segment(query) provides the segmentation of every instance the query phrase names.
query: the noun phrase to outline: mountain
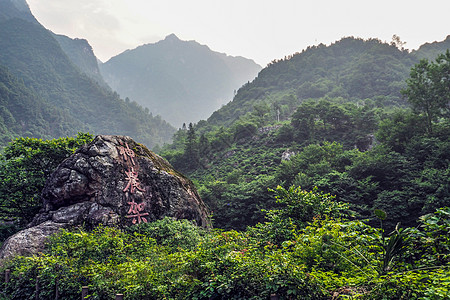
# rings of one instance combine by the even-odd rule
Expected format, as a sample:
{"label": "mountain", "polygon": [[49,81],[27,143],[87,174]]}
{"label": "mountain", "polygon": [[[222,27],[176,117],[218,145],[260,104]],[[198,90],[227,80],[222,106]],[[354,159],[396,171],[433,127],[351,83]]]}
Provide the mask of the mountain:
{"label": "mountain", "polygon": [[[78,44],[77,48],[91,50],[90,46],[84,40],[72,41],[60,36],[56,38],[54,34],[38,23],[32,15],[25,1],[13,0],[0,0],[0,7],[3,8],[0,21],[0,65],[6,68],[9,75],[3,78],[14,78],[35,96],[34,101],[45,102],[44,106],[48,105],[61,113],[72,132],[87,130],[95,134],[117,134],[130,136],[150,147],[170,141],[175,129],[159,117],[155,117],[135,102],[121,100],[117,93],[113,92],[98,80],[94,80],[96,69],[96,61],[87,59],[89,53],[84,57],[79,55],[79,51],[73,45]],[[57,130],[50,133],[42,129],[32,135],[36,137],[58,137]],[[68,44],[63,47],[69,52],[70,48],[74,49],[73,54],[66,55],[60,44]],[[66,124],[49,122],[54,126],[66,128]],[[18,119],[19,110],[12,116]],[[21,135],[17,131],[13,136]],[[86,60],[90,62],[83,65]]]}
{"label": "mountain", "polygon": [[147,44],[132,50],[128,50],[112,58],[105,63],[100,65],[100,69],[106,82],[115,90],[124,97],[128,97],[158,114],[175,126],[179,126],[183,123],[194,122],[205,119],[214,111],[232,99],[235,90],[256,76],[261,67],[251,60],[240,57],[233,57],[212,51],[208,47],[193,41],[182,41],[173,34],[154,44]]}
{"label": "mountain", "polygon": [[[287,187],[292,184],[307,190],[317,187],[336,196],[338,200],[351,204],[351,209],[361,218],[371,219],[375,208],[385,209],[390,215],[390,227],[401,221],[405,224],[441,205],[448,197],[448,188],[448,154],[433,149],[447,149],[450,129],[448,120],[438,122],[440,128],[434,137],[424,135],[424,121],[408,109],[408,103],[399,92],[406,87],[405,80],[410,77],[411,67],[432,48],[446,50],[448,40],[423,47],[412,53],[375,39],[365,40],[349,36],[328,46],[318,45],[270,64],[259,73],[257,78],[241,87],[232,101],[215,112],[205,121],[178,130],[171,145],[166,145],[160,153],[175,167],[198,183],[201,196],[214,212],[214,226],[244,230],[246,226],[265,221],[260,209],[271,209],[275,205],[273,195],[266,190],[280,185]],[[424,192],[424,186],[431,187]]]}
{"label": "mountain", "polygon": [[448,49],[450,49],[450,35],[448,35],[444,41],[440,42],[427,43],[420,46],[418,50],[414,51],[412,51],[412,54],[416,55],[419,59],[425,58],[429,60],[434,60],[437,56],[438,54],[443,53]]}
{"label": "mountain", "polygon": [[62,35],[54,34],[54,37],[57,41],[62,49],[69,58],[74,65],[78,67],[80,71],[92,78],[95,81],[104,87],[110,89],[104,80],[100,72],[97,59],[94,53],[92,48],[86,39],[77,39],[79,38],[72,39],[66,36]]}
{"label": "mountain", "polygon": [[240,88],[232,101],[211,115],[206,124],[213,126],[230,126],[242,116],[253,111],[257,105],[267,105],[272,111],[279,110],[281,116],[286,118],[301,102],[307,99],[318,99],[323,97],[334,98],[341,98],[347,101],[362,101],[370,99],[387,104],[399,104],[403,103],[400,91],[409,72],[410,68],[416,60],[406,51],[402,51],[393,46],[375,39],[365,40],[357,38],[349,37],[340,40],[329,46],[321,45],[310,47],[300,53],[296,53],[282,60],[274,61],[261,71],[256,79]]}
{"label": "mountain", "polygon": [[326,98],[357,103],[372,103],[377,106],[402,106],[406,104],[400,93],[401,88],[405,87],[405,79],[409,76],[410,68],[422,58],[433,60],[439,53],[443,53],[450,48],[450,36],[443,41],[425,44],[415,51],[410,52],[398,48],[394,45],[385,43],[377,39],[364,40],[360,38],[346,37],[328,46],[324,45],[312,46],[301,52],[271,63],[259,73],[256,79],[240,88],[232,101],[213,113],[202,126],[230,126],[245,114],[255,112],[255,107],[260,108],[266,106],[270,110],[273,117],[279,112],[282,118],[288,118],[298,105],[308,99],[315,99]]}

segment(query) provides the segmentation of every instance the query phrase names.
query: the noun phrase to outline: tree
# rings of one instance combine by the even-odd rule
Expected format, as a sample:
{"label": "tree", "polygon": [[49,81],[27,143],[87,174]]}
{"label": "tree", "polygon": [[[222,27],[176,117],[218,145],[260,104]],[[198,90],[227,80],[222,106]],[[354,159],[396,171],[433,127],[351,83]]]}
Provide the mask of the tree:
{"label": "tree", "polygon": [[407,88],[401,91],[403,95],[408,96],[408,101],[412,104],[413,108],[416,113],[424,113],[426,118],[426,125],[428,133],[433,133],[433,123],[439,117],[448,116],[450,100],[450,52],[448,49],[445,54],[442,54],[437,57],[435,62],[429,62],[425,59],[422,60],[411,69],[410,78],[407,79]]}
{"label": "tree", "polygon": [[194,169],[198,166],[199,160],[199,147],[197,139],[197,135],[195,131],[194,127],[192,123],[189,123],[186,140],[185,145],[185,150],[184,154],[186,161],[186,163],[189,169]]}
{"label": "tree", "polygon": [[208,139],[204,133],[202,133],[199,140],[199,154],[203,157],[207,156],[209,154],[210,150],[210,144]]}
{"label": "tree", "polygon": [[416,136],[424,135],[426,128],[420,124],[423,124],[423,118],[409,111],[403,110],[398,110],[391,115],[390,118],[383,120],[379,123],[379,128],[376,134],[378,140],[382,143],[388,146],[393,150],[399,153],[403,153],[411,139]]}
{"label": "tree", "polygon": [[253,106],[254,110],[253,113],[257,118],[259,125],[259,126],[263,126],[265,122],[266,116],[270,111],[270,108],[268,104],[264,103],[258,103]]}
{"label": "tree", "polygon": [[400,40],[402,39],[397,35],[395,33],[392,37],[392,40],[390,44],[393,46],[397,47],[398,49],[403,51],[404,49],[404,45],[407,43]]}
{"label": "tree", "polygon": [[234,140],[237,141],[244,138],[249,138],[251,137],[257,132],[258,128],[256,124],[252,122],[241,121],[237,121],[239,122],[236,122],[233,129],[234,129]]}
{"label": "tree", "polygon": [[33,138],[19,138],[11,142],[4,150],[0,157],[0,219],[7,220],[15,220],[21,223],[26,223],[30,221],[39,210],[41,208],[40,193],[47,179],[62,161],[73,153],[79,148],[92,140],[92,135],[85,133],[79,133],[75,138],[69,137],[50,140],[44,140]]}
{"label": "tree", "polygon": [[290,186],[288,190],[278,185],[275,190],[271,189],[268,190],[274,193],[277,205],[276,209],[265,211],[267,223],[255,226],[265,231],[265,238],[276,244],[280,244],[285,241],[294,239],[294,233],[296,229],[302,229],[306,227],[307,223],[318,219],[337,218],[345,216],[345,212],[348,208],[348,205],[334,200],[335,196],[318,191],[317,187],[310,191],[302,190],[300,187]]}
{"label": "tree", "polygon": [[296,131],[296,139],[301,141],[309,139],[313,140],[316,131],[316,127],[315,120],[317,116],[317,105],[313,102],[304,102],[297,108],[296,112],[292,115],[292,119],[291,123]]}

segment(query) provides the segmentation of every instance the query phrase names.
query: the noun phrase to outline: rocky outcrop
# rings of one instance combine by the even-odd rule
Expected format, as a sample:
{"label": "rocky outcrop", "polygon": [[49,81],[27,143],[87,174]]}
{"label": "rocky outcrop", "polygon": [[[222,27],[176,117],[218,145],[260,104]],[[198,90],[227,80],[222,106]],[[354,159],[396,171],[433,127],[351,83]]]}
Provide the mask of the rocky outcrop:
{"label": "rocky outcrop", "polygon": [[99,224],[121,226],[128,226],[160,219],[166,216],[178,219],[188,219],[203,227],[209,227],[208,211],[190,180],[172,168],[168,162],[142,145],[125,136],[97,136],[94,141],[80,149],[61,164],[48,180],[42,192],[43,209],[34,219],[29,228],[14,235],[5,242],[0,253],[0,258],[6,258],[18,254],[34,253],[43,247],[47,236],[55,232],[60,228],[81,225],[94,226]]}
{"label": "rocky outcrop", "polygon": [[287,149],[282,153],[281,160],[284,161],[289,161],[293,155],[294,156],[296,154],[293,150],[292,152],[289,148]]}
{"label": "rocky outcrop", "polygon": [[18,255],[22,255],[25,256],[35,254],[43,250],[47,237],[57,232],[60,228],[64,228],[67,224],[61,224],[50,221],[47,221],[35,226],[26,229],[19,232],[7,239],[3,245],[1,249],[0,255],[0,259],[4,259],[11,258]]}

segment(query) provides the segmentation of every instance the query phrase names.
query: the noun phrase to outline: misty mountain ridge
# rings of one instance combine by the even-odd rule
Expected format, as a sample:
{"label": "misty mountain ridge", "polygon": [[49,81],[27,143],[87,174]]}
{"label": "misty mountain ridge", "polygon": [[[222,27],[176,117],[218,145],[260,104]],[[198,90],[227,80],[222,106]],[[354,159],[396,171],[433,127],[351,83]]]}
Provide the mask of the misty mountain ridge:
{"label": "misty mountain ridge", "polygon": [[13,18],[19,18],[31,22],[38,24],[38,22],[32,14],[30,8],[25,0],[2,0],[0,3],[0,22]]}
{"label": "misty mountain ridge", "polygon": [[450,46],[450,35],[445,40],[422,45],[419,49],[410,52],[406,50],[397,48],[395,44],[383,42],[378,39],[366,39],[351,37],[346,37],[327,46],[323,44],[309,47],[301,52],[296,53],[283,59],[272,61],[268,66],[261,70],[256,78],[239,89],[233,100],[213,113],[201,126],[206,127],[222,126],[229,127],[246,114],[253,113],[259,109],[266,109],[274,116],[278,110],[282,119],[287,119],[303,101],[311,99],[334,99],[341,102],[366,103],[381,107],[390,106],[405,106],[406,102],[399,91],[405,87],[405,80],[409,76],[411,67],[424,58],[432,60],[440,53],[444,53]]}
{"label": "misty mountain ridge", "polygon": [[234,92],[245,83],[253,79],[262,68],[253,61],[245,58],[229,56],[223,53],[214,52],[210,48],[195,41],[182,41],[174,34],[170,34],[163,40],[153,44],[146,44],[124,52],[112,58],[99,67],[106,82],[123,97],[127,97],[150,109],[154,114],[158,114],[175,126],[179,126],[183,123],[194,122],[207,118],[211,113],[233,99]]}
{"label": "misty mountain ridge", "polygon": [[[155,117],[136,103],[120,99],[119,95],[108,88],[101,78],[98,70],[97,61],[87,41],[55,35],[37,22],[24,1],[0,0],[0,38],[0,67],[2,71],[0,78],[1,108],[0,128],[6,129],[0,132],[1,145],[14,137],[25,136],[44,138],[53,138],[75,134],[79,131],[88,131],[94,134],[117,134],[131,136],[150,147],[170,141],[175,129],[159,117]],[[37,109],[30,113],[24,109],[32,104]],[[24,119],[24,114],[30,118]]]}
{"label": "misty mountain ridge", "polygon": [[93,79],[98,83],[106,88],[110,88],[106,83],[101,75],[99,68],[98,61],[97,57],[95,55],[91,46],[87,40],[77,38],[73,39],[68,37],[64,35],[54,34],[54,37],[58,42],[62,49],[73,63],[78,67],[80,71],[84,73]]}

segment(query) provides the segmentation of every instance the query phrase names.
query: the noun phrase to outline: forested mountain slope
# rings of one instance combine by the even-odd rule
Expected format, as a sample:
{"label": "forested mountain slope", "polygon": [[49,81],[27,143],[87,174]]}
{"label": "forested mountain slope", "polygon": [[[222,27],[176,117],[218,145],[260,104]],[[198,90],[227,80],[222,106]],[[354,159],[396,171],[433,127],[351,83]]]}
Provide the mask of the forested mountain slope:
{"label": "forested mountain slope", "polygon": [[411,52],[397,48],[395,44],[388,44],[376,39],[363,40],[359,38],[347,37],[328,46],[322,45],[309,47],[303,51],[281,60],[274,61],[261,71],[256,79],[239,89],[233,101],[213,113],[206,123],[201,125],[214,126],[228,126],[247,113],[255,111],[255,107],[267,105],[274,116],[277,109],[282,117],[287,117],[297,105],[306,99],[318,99],[323,97],[334,98],[341,98],[347,101],[363,103],[370,99],[376,106],[402,106],[406,104],[400,93],[400,89],[405,86],[405,80],[409,75],[410,68],[423,57],[436,57],[437,53],[443,53],[448,47],[448,40],[441,42],[422,46],[419,50]]}
{"label": "forested mountain slope", "polygon": [[445,40],[440,42],[426,43],[419,47],[419,49],[411,52],[412,54],[421,59],[426,58],[424,59],[433,60],[440,54],[443,53],[448,49],[450,49],[450,35],[448,35]]}
{"label": "forested mountain slope", "polygon": [[54,37],[58,42],[62,49],[73,63],[78,67],[80,71],[84,73],[93,79],[98,83],[104,87],[109,88],[101,75],[98,64],[98,61],[94,53],[92,48],[89,44],[87,40],[83,39],[72,39],[66,36],[62,35],[55,34]]}
{"label": "forested mountain slope", "polygon": [[[10,10],[16,13],[9,17],[4,15],[0,23],[0,65],[4,66],[30,90],[38,95],[37,99],[44,99],[51,105],[65,112],[68,117],[64,122],[69,122],[73,119],[78,120],[70,125],[74,131],[87,130],[95,134],[121,134],[131,136],[151,147],[169,141],[174,131],[173,127],[168,124],[159,117],[155,117],[134,102],[124,101],[117,94],[105,88],[80,71],[62,50],[54,35],[35,21],[30,22],[31,17],[29,11],[14,11],[14,5]],[[48,132],[43,131],[35,134],[36,137],[50,136]],[[7,7],[9,0],[2,0],[0,4]],[[78,126],[81,122],[84,126]]]}
{"label": "forested mountain slope", "polygon": [[8,71],[6,67],[0,66],[0,145],[4,145],[14,138],[21,136],[25,136],[45,138],[51,138],[57,136],[70,136],[76,134],[76,130],[82,131],[87,129],[84,124],[68,115],[65,111],[52,106],[47,102],[25,86],[24,83]]}
{"label": "forested mountain slope", "polygon": [[[419,216],[444,205],[450,196],[448,185],[450,172],[448,151],[450,131],[448,102],[449,82],[448,73],[450,54],[444,50],[438,57],[418,65],[420,54],[424,55],[426,46],[413,54],[377,40],[346,38],[332,45],[312,47],[303,52],[273,63],[261,71],[255,80],[241,88],[232,102],[215,112],[209,119],[178,130],[172,144],[163,148],[161,152],[171,163],[196,181],[203,199],[213,208],[216,227],[242,229],[263,220],[261,210],[276,205],[266,189],[293,185],[308,190],[318,187],[321,191],[330,192],[340,201],[348,203],[356,218],[366,220],[375,226],[374,209],[382,209],[388,212],[390,218],[385,222],[392,228],[398,222],[412,226]],[[417,76],[431,83],[423,86]],[[435,43],[434,48],[441,47],[440,43]],[[431,107],[434,115],[426,110]]]}
{"label": "forested mountain slope", "polygon": [[182,41],[172,34],[157,43],[143,45],[132,50],[128,50],[112,58],[105,63],[100,65],[101,71],[107,83],[122,96],[128,97],[158,114],[175,126],[180,127],[183,123],[194,122],[205,119],[214,111],[232,99],[234,92],[246,82],[254,78],[261,67],[251,60],[240,57],[233,57],[212,51],[208,47],[193,41]]}

